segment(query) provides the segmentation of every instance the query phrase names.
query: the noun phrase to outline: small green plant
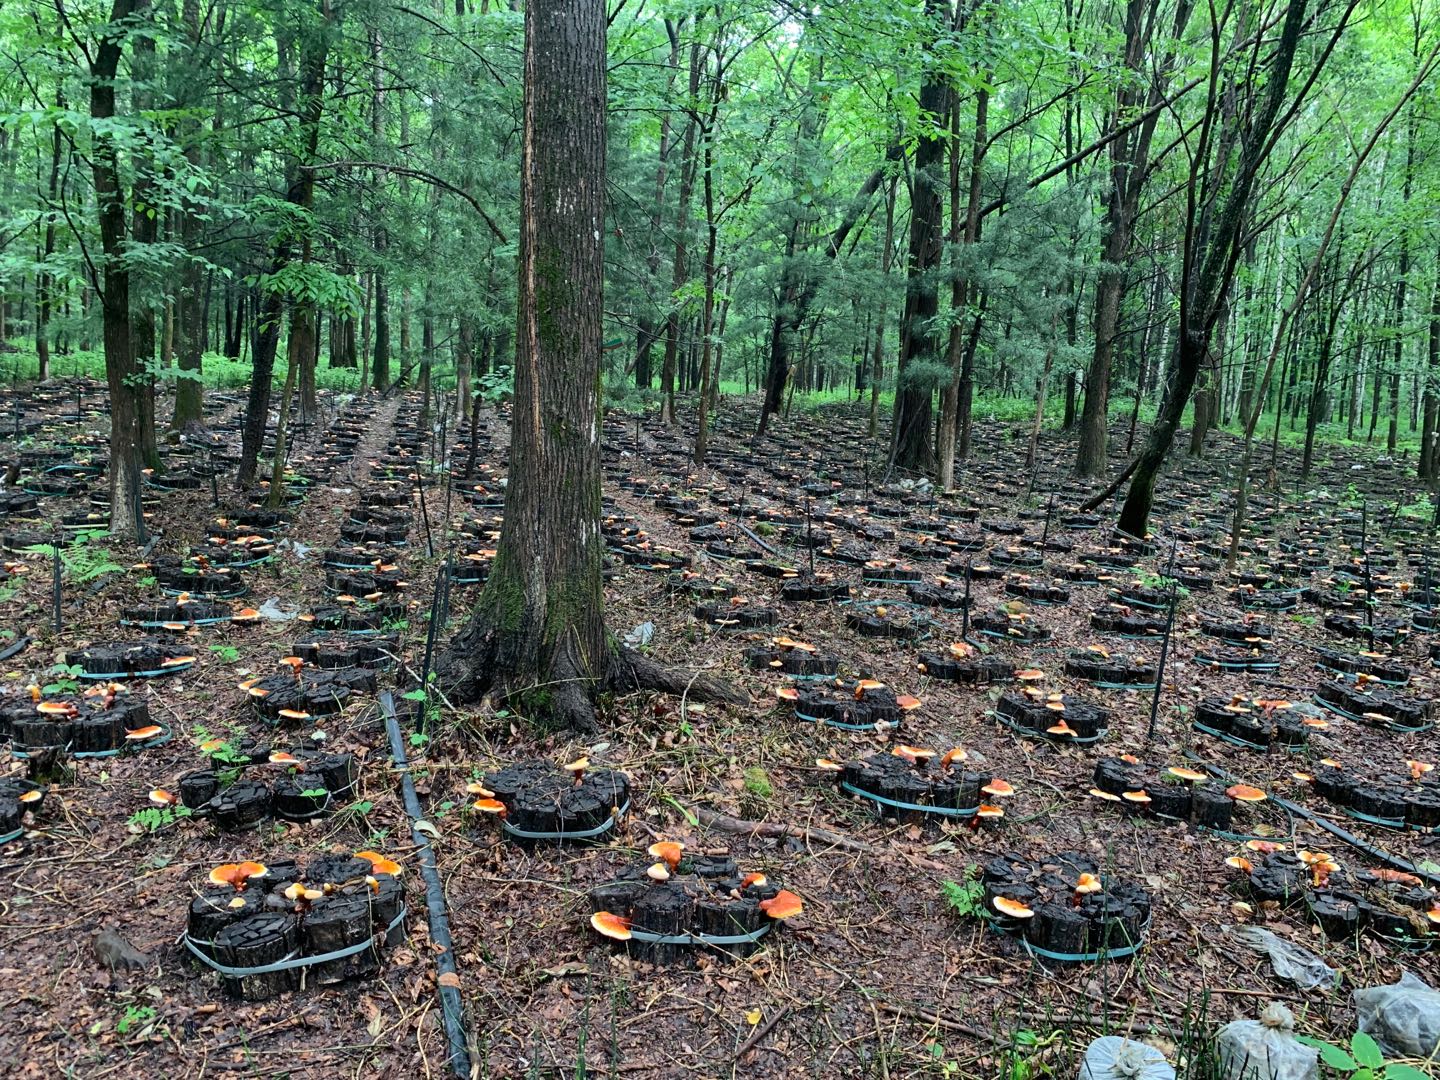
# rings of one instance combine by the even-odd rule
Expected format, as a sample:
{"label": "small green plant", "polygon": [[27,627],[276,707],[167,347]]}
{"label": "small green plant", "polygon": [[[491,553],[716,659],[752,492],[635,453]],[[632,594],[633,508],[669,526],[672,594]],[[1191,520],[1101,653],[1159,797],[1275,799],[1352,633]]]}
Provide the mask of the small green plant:
{"label": "small green plant", "polygon": [[76,692],[79,688],[78,677],[85,671],[82,665],[70,665],[58,664],[50,669],[50,674],[57,677],[42,687],[42,692],[47,695],[54,694],[67,694]]}
{"label": "small green plant", "polygon": [[984,886],[980,878],[980,868],[978,864],[972,863],[966,866],[962,881],[958,882],[948,880],[942,883],[942,892],[947,903],[956,914],[963,918],[984,918],[986,914],[984,906]]}
{"label": "small green plant", "polygon": [[1038,1055],[1057,1040],[1060,1034],[1057,1030],[1044,1037],[1029,1028],[1013,1031],[1011,1047],[1000,1056],[999,1080],[1033,1080],[1037,1077],[1051,1074],[1050,1066]]}
{"label": "small green plant", "polygon": [[238,662],[240,658],[240,653],[237,647],[228,645],[222,645],[212,644],[208,647],[222,663],[231,664]]}
{"label": "small green plant", "polygon": [[158,1017],[155,1007],[142,1005],[128,1005],[120,1018],[115,1025],[116,1034],[125,1035],[135,1028],[143,1028],[153,1022]]}
{"label": "small green plant", "polygon": [[769,777],[765,770],[758,766],[753,766],[744,770],[744,789],[746,793],[759,799],[766,800],[770,799],[773,794],[773,788]]}
{"label": "small green plant", "polygon": [[147,807],[132,814],[127,820],[126,825],[127,831],[133,834],[156,834],[181,819],[190,817],[193,812],[186,806],[174,806],[172,807]]}
{"label": "small green plant", "polygon": [[[79,534],[71,543],[59,548],[59,555],[65,575],[73,583],[86,583],[105,574],[122,571],[124,567],[113,559],[109,552],[93,542],[108,535],[101,531],[86,531]],[[56,556],[56,545],[40,544],[30,546],[24,549],[26,553],[39,554],[52,559]]]}
{"label": "small green plant", "polygon": [[1369,1034],[1357,1031],[1351,1038],[1348,1050],[1334,1044],[1306,1036],[1297,1036],[1297,1041],[1317,1049],[1325,1065],[1336,1072],[1346,1074],[1349,1080],[1428,1080],[1428,1074],[1412,1066],[1395,1062],[1386,1062],[1378,1045]]}

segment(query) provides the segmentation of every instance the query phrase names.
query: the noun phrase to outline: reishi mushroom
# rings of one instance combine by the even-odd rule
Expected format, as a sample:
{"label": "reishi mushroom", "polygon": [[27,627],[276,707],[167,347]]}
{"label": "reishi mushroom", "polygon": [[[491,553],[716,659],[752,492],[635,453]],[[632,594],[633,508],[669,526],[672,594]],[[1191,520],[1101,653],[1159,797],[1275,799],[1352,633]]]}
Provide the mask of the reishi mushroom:
{"label": "reishi mushroom", "polygon": [[759,903],[759,909],[772,919],[781,920],[790,918],[801,913],[803,909],[803,903],[800,897],[791,891],[782,889],[773,897]]}
{"label": "reishi mushroom", "polygon": [[593,913],[590,919],[590,924],[595,931],[605,937],[619,941],[626,941],[631,939],[630,920],[606,911]]}
{"label": "reishi mushroom", "polygon": [[684,848],[683,844],[673,841],[660,841],[651,845],[647,853],[652,857],[663,861],[672,873],[677,869],[681,860]]}

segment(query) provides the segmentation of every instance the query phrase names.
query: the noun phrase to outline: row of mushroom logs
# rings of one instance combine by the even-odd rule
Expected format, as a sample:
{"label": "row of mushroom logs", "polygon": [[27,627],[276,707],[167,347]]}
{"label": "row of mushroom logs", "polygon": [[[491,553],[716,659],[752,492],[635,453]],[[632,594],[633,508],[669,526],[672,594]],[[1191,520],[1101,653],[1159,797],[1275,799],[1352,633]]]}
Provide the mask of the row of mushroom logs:
{"label": "row of mushroom logs", "polygon": [[1267,800],[1266,792],[1249,785],[1237,784],[1222,788],[1212,782],[1205,771],[1181,765],[1159,767],[1148,765],[1132,754],[1100,759],[1095,767],[1090,795],[1099,800],[1117,804],[1128,812],[1151,815],[1167,820],[1184,821],[1217,832],[1253,832],[1270,828],[1261,807]]}
{"label": "row of mushroom logs", "polygon": [[221,829],[232,830],[251,825],[272,816],[294,821],[310,820],[329,811],[353,794],[360,769],[353,753],[326,751],[312,739],[295,751],[276,750],[258,743],[213,738],[200,743],[201,751],[210,756],[210,767],[188,772],[180,777],[177,792],[155,787],[148,796],[155,807],[186,806],[195,816],[209,818]]}
{"label": "row of mushroom logs", "polygon": [[851,680],[838,677],[827,681],[778,688],[775,695],[782,701],[790,704],[797,719],[825,724],[849,730],[873,730],[898,727],[904,714],[920,707],[921,700],[910,695],[898,694],[880,681],[872,679]]}
{"label": "row of mushroom logs", "polygon": [[1430,830],[1440,825],[1440,781],[1434,780],[1434,764],[1414,759],[1405,760],[1405,771],[1390,767],[1347,767],[1332,757],[1318,761],[1313,773],[1298,771],[1292,774],[1294,779],[1309,786],[1316,795],[1339,807],[1351,816],[1370,823],[1398,829]]}
{"label": "row of mushroom logs", "polygon": [[1265,750],[1273,746],[1280,749],[1299,750],[1307,746],[1311,731],[1326,729],[1329,724],[1314,707],[1281,699],[1253,698],[1236,693],[1228,699],[1213,697],[1203,699],[1196,707],[1193,725],[1196,730],[1248,748]]}
{"label": "row of mushroom logs", "polygon": [[621,944],[637,959],[659,964],[674,962],[698,947],[741,957],[753,952],[776,923],[800,914],[804,906],[799,896],[774,884],[761,872],[742,873],[730,856],[713,854],[686,854],[683,843],[661,840],[647,849],[652,862],[625,867],[613,880],[590,890],[590,925],[597,934]]}
{"label": "row of mushroom logs", "polygon": [[496,818],[505,836],[518,841],[555,840],[594,840],[609,832],[627,811],[630,798],[630,780],[619,770],[593,769],[587,756],[560,766],[541,760],[520,762],[483,774],[481,780],[469,783],[465,791],[476,799],[471,805],[472,812]]}
{"label": "row of mushroom logs", "polygon": [[[1247,841],[1243,853],[1226,858],[1226,865],[1243,875],[1242,890],[1255,904],[1283,908],[1303,905],[1328,939],[1353,941],[1362,931],[1407,947],[1428,947],[1440,934],[1440,896],[1416,874],[1389,868],[1350,870],[1328,853],[1305,850],[1290,851],[1284,844],[1262,840]],[[1240,912],[1254,909],[1242,901]]]}
{"label": "row of mushroom logs", "polygon": [[305,721],[339,714],[360,692],[374,692],[377,684],[376,672],[366,667],[324,668],[313,666],[299,655],[283,657],[278,663],[287,671],[276,675],[252,677],[241,682],[238,687],[247,693],[253,709],[259,717],[272,723]]}
{"label": "row of mushroom logs", "polygon": [[[323,855],[311,860],[303,870],[293,861],[265,864],[249,861],[218,866],[209,871],[206,888],[190,902],[185,943],[202,964],[221,970],[221,985],[230,995],[254,1002],[312,984],[327,985],[377,972],[382,947],[403,940],[404,893],[399,863],[379,853],[364,850],[353,855]],[[274,971],[268,967],[294,959],[300,962]]]}
{"label": "row of mushroom logs", "polygon": [[873,803],[882,817],[904,823],[916,823],[928,817],[969,818],[976,829],[983,821],[997,821],[1005,815],[999,802],[1015,793],[1010,782],[987,773],[970,771],[963,768],[968,756],[963,748],[955,747],[944,752],[901,744],[887,751],[841,763],[827,758],[816,759],[816,767],[834,777],[844,791]]}
{"label": "row of mushroom logs", "polygon": [[1041,859],[1010,853],[1000,854],[985,864],[982,876],[985,904],[1001,928],[1022,936],[1028,947],[1048,959],[1065,962],[1099,959],[1105,955],[1125,954],[1140,946],[1151,915],[1151,897],[1136,884],[1101,873],[1095,860],[1081,853],[1069,851]]}
{"label": "row of mushroom logs", "polygon": [[106,755],[125,749],[137,749],[152,745],[167,735],[166,729],[152,720],[148,707],[142,698],[120,683],[109,682],[85,688],[81,693],[46,696],[39,685],[31,684],[21,696],[0,706],[0,737],[8,737],[16,751],[27,753],[50,747],[68,748],[70,753]]}

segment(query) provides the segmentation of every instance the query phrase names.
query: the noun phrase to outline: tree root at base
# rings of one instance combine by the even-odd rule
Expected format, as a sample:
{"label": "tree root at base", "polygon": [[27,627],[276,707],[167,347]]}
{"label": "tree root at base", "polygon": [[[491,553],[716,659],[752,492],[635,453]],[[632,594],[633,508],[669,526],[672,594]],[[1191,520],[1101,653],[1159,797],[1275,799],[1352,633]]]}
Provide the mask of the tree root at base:
{"label": "tree root at base", "polygon": [[743,689],[711,676],[669,668],[628,647],[616,645],[608,656],[603,674],[590,676],[567,648],[558,649],[551,658],[548,672],[506,672],[495,662],[500,653],[495,630],[472,622],[453,639],[435,667],[445,697],[455,704],[477,703],[485,699],[526,701],[551,724],[586,734],[597,734],[600,729],[594,702],[595,693],[608,689],[621,694],[652,690],[699,702],[719,702],[735,705],[749,705],[751,698]]}

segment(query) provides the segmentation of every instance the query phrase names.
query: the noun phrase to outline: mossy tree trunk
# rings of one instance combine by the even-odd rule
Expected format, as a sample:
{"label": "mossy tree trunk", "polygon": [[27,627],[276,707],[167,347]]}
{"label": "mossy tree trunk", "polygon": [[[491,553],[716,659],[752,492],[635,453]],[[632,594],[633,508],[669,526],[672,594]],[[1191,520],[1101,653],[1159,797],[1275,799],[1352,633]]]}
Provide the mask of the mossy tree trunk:
{"label": "mossy tree trunk", "polygon": [[[122,253],[128,238],[125,213],[127,198],[122,182],[118,152],[114,140],[101,131],[90,154],[102,252],[101,275],[97,283],[103,312],[103,343],[110,407],[111,428],[109,454],[111,533],[137,538],[139,525],[136,512],[140,484],[143,412],[140,401],[140,378],[131,331],[130,274]],[[126,23],[138,9],[135,0],[114,0],[109,23],[103,32],[90,65],[90,113],[100,123],[114,119],[116,107],[115,82],[122,53]]]}
{"label": "mossy tree trunk", "polygon": [[606,631],[603,614],[599,397],[603,306],[603,244],[605,201],[606,11],[603,0],[530,0],[525,9],[525,94],[521,143],[521,214],[517,334],[508,478],[503,529],[489,579],[464,628],[452,640],[437,666],[440,682],[450,702],[473,702],[492,692],[534,721],[588,732],[596,728],[593,694],[604,683],[624,691],[651,687],[676,693],[691,687],[691,699],[749,700],[744,694],[706,680],[672,676],[644,657],[614,645]]}
{"label": "mossy tree trunk", "polygon": [[603,618],[599,390],[602,327],[606,77],[605,66],[606,12],[602,0],[533,0],[526,6],[517,347],[509,468],[503,531],[491,574],[469,623],[451,645],[442,672],[462,699],[495,685],[521,696],[520,705],[568,726],[593,728],[592,688],[608,669],[608,645]]}

